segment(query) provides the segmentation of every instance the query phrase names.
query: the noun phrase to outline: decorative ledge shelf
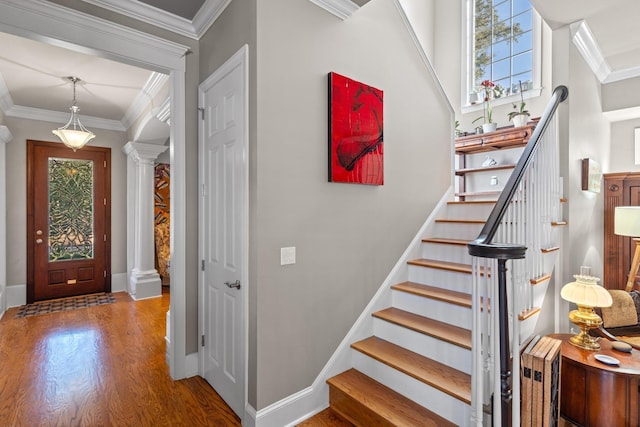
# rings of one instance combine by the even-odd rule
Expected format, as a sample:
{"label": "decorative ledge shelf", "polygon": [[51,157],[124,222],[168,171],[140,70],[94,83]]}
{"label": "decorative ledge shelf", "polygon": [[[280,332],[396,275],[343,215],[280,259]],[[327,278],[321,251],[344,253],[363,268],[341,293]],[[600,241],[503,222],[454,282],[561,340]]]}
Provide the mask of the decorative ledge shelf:
{"label": "decorative ledge shelf", "polygon": [[515,127],[511,126],[499,129],[493,132],[480,134],[474,134],[456,138],[455,143],[455,150],[456,154],[469,154],[497,150],[507,148],[513,148],[526,145],[534,130],[539,119],[534,119],[525,126],[521,127]]}

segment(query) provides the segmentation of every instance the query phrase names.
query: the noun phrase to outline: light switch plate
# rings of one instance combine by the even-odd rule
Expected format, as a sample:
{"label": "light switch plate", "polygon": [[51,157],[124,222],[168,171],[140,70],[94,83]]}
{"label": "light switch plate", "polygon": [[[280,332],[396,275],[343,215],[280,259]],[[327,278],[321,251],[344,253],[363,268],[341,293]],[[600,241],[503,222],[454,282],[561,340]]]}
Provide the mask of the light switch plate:
{"label": "light switch plate", "polygon": [[284,247],[286,248],[281,248],[281,265],[286,265],[295,264],[296,262],[296,248],[294,247]]}

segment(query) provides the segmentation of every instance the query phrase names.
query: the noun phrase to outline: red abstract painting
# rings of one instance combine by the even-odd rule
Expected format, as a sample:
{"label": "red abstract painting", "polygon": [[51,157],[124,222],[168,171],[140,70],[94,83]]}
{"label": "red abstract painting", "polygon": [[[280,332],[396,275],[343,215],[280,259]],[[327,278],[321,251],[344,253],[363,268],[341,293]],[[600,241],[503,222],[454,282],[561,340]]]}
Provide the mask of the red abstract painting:
{"label": "red abstract painting", "polygon": [[338,182],[383,185],[383,91],[332,72],[329,76],[329,182]]}

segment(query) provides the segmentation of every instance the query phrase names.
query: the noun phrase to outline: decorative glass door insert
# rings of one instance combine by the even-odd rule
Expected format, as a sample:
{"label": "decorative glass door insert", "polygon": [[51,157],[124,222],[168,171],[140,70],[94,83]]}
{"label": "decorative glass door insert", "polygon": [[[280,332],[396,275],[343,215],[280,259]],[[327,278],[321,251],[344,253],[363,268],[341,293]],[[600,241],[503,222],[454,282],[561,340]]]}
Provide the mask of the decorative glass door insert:
{"label": "decorative glass door insert", "polygon": [[71,260],[90,259],[94,258],[94,191],[93,162],[89,160],[68,159],[60,158],[49,158],[48,166],[49,210],[48,239],[49,245],[48,250],[50,262]]}
{"label": "decorative glass door insert", "polygon": [[87,146],[75,152],[62,144],[42,141],[27,140],[27,302],[31,302],[99,292],[109,292],[111,288],[110,267],[110,148]]}

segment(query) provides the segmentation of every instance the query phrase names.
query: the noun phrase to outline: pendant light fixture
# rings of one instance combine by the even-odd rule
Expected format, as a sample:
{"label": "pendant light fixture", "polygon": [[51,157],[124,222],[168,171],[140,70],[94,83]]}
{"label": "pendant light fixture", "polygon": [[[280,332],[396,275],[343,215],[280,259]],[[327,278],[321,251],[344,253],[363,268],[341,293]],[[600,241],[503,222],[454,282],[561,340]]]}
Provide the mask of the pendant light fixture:
{"label": "pendant light fixture", "polygon": [[66,78],[73,83],[73,102],[70,108],[71,112],[71,117],[65,126],[52,131],[52,133],[59,137],[62,142],[67,146],[71,148],[75,151],[81,148],[96,136],[95,134],[85,128],[80,122],[78,113],[80,108],[76,105],[76,85],[80,80],[78,77],[70,76]]}

